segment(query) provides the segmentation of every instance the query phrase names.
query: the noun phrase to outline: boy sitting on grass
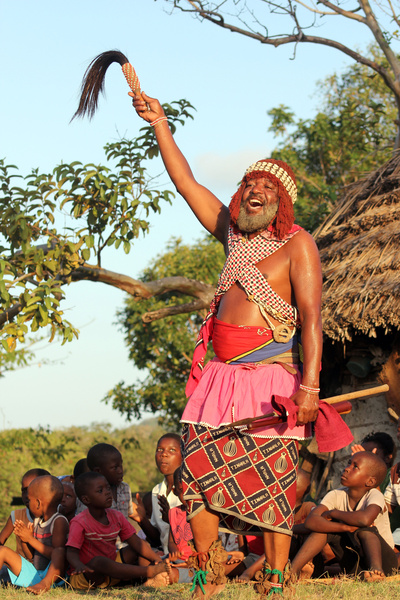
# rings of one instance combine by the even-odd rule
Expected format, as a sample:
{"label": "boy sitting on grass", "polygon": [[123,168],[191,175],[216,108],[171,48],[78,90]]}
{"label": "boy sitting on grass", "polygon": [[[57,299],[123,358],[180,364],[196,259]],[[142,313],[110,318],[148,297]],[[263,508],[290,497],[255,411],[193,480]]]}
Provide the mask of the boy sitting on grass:
{"label": "boy sitting on grass", "polygon": [[[16,520],[14,526],[15,532],[24,543],[28,544],[33,550],[33,564],[9,548],[4,546],[0,548],[0,566],[7,565],[12,583],[17,586],[27,588],[36,594],[46,590],[60,577],[64,575],[65,544],[68,533],[68,520],[56,511],[63,494],[63,488],[61,483],[57,478],[50,475],[45,475],[34,479],[30,484],[27,491],[30,511],[34,518],[33,527],[27,527],[22,521]],[[50,583],[42,584],[49,569],[50,561],[52,561],[52,577]]]}
{"label": "boy sitting on grass", "polygon": [[[75,490],[78,497],[88,508],[71,520],[69,537],[67,544],[67,559],[72,569],[70,584],[75,589],[86,590],[90,588],[106,588],[117,584],[121,580],[134,580],[138,583],[145,581],[144,585],[159,587],[170,584],[168,573],[170,567],[168,562],[161,562],[159,556],[153,552],[148,543],[138,538],[133,527],[120,512],[111,508],[113,500],[111,488],[105,477],[97,472],[88,472],[79,476],[75,482]],[[117,552],[116,541],[118,536],[127,546]],[[147,567],[137,565],[139,556],[151,562]]]}
{"label": "boy sitting on grass", "polygon": [[[14,525],[17,520],[21,521],[27,526],[32,523],[34,518],[29,510],[29,506],[27,490],[31,482],[37,477],[50,474],[47,470],[40,468],[34,468],[26,472],[23,476],[21,482],[21,493],[22,501],[26,508],[13,510],[10,515],[4,527],[0,533],[0,546],[4,545],[12,533],[14,533]],[[33,561],[33,550],[16,535],[16,552],[31,562]],[[9,581],[8,572],[7,573],[7,581]]]}
{"label": "boy sitting on grass", "polygon": [[312,511],[305,521],[305,526],[312,532],[307,538],[292,562],[292,573],[296,578],[300,575],[302,568],[322,550],[327,542],[330,546],[345,573],[361,573],[365,581],[373,581],[380,580],[397,568],[397,562],[392,535],[390,529],[388,513],[383,495],[377,488],[386,476],[386,466],[382,459],[370,452],[365,451],[354,454],[342,474],[341,483],[346,487],[333,490],[326,495],[319,506]]}

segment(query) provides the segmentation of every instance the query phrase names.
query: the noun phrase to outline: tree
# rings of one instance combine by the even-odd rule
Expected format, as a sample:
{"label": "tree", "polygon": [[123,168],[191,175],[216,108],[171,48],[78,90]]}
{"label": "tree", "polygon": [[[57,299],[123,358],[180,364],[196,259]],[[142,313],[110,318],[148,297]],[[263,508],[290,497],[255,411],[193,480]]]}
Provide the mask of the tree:
{"label": "tree", "polygon": [[[380,77],[393,96],[397,109],[397,131],[395,148],[400,147],[400,59],[393,47],[395,42],[399,41],[400,16],[395,11],[395,6],[391,0],[374,1],[364,0],[353,1],[351,8],[345,9],[345,3],[322,0],[315,1],[287,0],[280,2],[273,0],[223,0],[216,2],[205,0],[165,0],[170,4],[184,12],[190,13],[202,20],[206,20],[220,27],[245,36],[276,48],[282,45],[293,44],[295,48],[301,43],[311,43],[335,48],[369,69]],[[333,39],[309,34],[309,31],[325,22],[330,17],[335,17],[335,25],[341,20],[351,21],[369,29],[372,35],[372,39],[382,51],[382,59],[375,60],[354,50],[352,46],[356,33],[347,45]],[[285,22],[286,32],[273,32],[273,26],[281,27]],[[271,16],[265,14],[268,9]]]}
{"label": "tree", "polygon": [[[283,141],[273,152],[273,156],[289,163],[296,174],[299,192],[299,199],[295,206],[296,216],[299,223],[309,231],[313,231],[332,209],[344,186],[357,180],[359,176],[376,168],[390,158],[392,150],[392,124],[396,117],[396,111],[387,88],[378,76],[370,74],[369,69],[363,65],[356,64],[349,67],[341,75],[335,74],[318,83],[317,87],[321,98],[321,110],[310,120],[295,119],[294,114],[288,107],[282,105],[267,112],[272,119],[270,130],[283,137]],[[376,49],[372,49],[371,54],[374,59],[380,54]]]}
{"label": "tree", "polygon": [[[149,175],[144,161],[158,154],[153,127],[141,128],[142,134],[136,139],[107,144],[105,148],[107,160],[113,162],[112,166],[75,163],[58,165],[51,174],[41,174],[36,170],[24,177],[17,173],[17,168],[0,160],[0,212],[0,338],[3,356],[2,363],[10,365],[21,357],[17,349],[17,342],[24,343],[27,334],[49,326],[51,342],[58,331],[64,342],[72,340],[79,332],[66,320],[61,307],[65,286],[82,279],[103,282],[137,296],[156,294],[173,284],[169,282],[157,282],[151,287],[126,276],[108,271],[102,267],[103,252],[108,246],[121,247],[128,253],[135,238],[148,231],[150,212],[159,212],[161,201],[170,201],[172,191],[154,189],[155,180]],[[172,129],[190,117],[192,106],[184,100],[164,106]],[[69,226],[64,225],[65,216],[70,217]]]}
{"label": "tree", "polygon": [[[181,416],[186,401],[185,394],[185,385],[189,375],[194,344],[201,324],[214,293],[215,286],[225,258],[222,245],[213,238],[208,235],[193,245],[185,245],[178,239],[172,239],[169,243],[166,252],[158,257],[144,273],[141,278],[145,284],[150,284],[156,280],[173,279],[180,279],[199,286],[208,294],[204,301],[197,301],[197,309],[184,288],[167,292],[160,298],[149,298],[138,302],[131,298],[127,299],[123,310],[118,313],[119,322],[125,335],[130,357],[138,368],[146,373],[142,381],[132,384],[121,382],[110,391],[105,400],[129,419],[133,416],[140,418],[143,411],[161,412],[165,421],[177,425]],[[147,316],[143,325],[143,309]]]}

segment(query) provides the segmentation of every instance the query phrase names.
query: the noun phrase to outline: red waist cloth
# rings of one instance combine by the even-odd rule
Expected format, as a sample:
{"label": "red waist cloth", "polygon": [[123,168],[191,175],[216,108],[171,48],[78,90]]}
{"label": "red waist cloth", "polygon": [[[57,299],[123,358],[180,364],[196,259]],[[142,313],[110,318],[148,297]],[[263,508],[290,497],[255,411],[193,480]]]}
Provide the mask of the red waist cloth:
{"label": "red waist cloth", "polygon": [[226,362],[237,356],[253,351],[257,348],[260,348],[267,344],[272,338],[272,330],[266,327],[250,326],[239,326],[226,323],[221,321],[216,317],[214,321],[213,340],[213,347],[216,355],[222,362]]}

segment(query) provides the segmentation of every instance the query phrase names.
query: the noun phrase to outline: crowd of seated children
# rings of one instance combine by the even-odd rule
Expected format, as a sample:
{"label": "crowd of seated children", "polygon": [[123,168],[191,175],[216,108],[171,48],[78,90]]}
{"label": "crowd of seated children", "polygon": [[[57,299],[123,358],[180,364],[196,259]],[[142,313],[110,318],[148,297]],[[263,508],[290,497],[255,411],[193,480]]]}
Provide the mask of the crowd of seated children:
{"label": "crowd of seated children", "polygon": [[377,488],[385,478],[387,469],[384,461],[375,454],[367,451],[354,453],[342,474],[341,482],[344,487],[328,492],[318,507],[311,511],[305,522],[305,526],[310,532],[292,562],[292,574],[297,577],[305,565],[315,557],[328,543],[341,567],[347,573],[360,573],[366,581],[380,580],[397,568],[397,560],[389,522],[388,512],[382,492]]}
{"label": "crowd of seated children", "polygon": [[[0,548],[0,563],[7,566],[13,583],[37,594],[47,590],[53,585],[64,580],[67,566],[71,585],[75,589],[103,588],[126,580],[153,586],[167,585],[173,579],[178,580],[176,569],[171,568],[168,560],[164,561],[151,548],[148,542],[138,538],[133,527],[125,517],[131,512],[131,502],[127,502],[125,492],[130,487],[123,482],[122,457],[116,448],[107,444],[96,444],[88,453],[89,462],[79,460],[75,467],[73,476],[53,477],[48,474],[45,478],[36,476],[48,471],[32,470],[25,474],[22,481],[22,495],[34,520],[33,529],[26,527],[22,521],[17,520],[12,530],[26,547],[32,549],[32,564],[30,569],[25,565],[26,559],[6,547]],[[118,534],[126,547],[118,549],[116,543]],[[75,515],[77,500],[84,509]],[[126,514],[112,508],[114,504],[119,504]],[[4,541],[10,533],[5,525],[3,537]],[[63,524],[61,536],[59,523]],[[92,464],[94,471],[88,470]]]}
{"label": "crowd of seated children", "polygon": [[[86,458],[77,462],[72,476],[54,477],[42,469],[32,469],[24,474],[21,483],[21,494],[26,508],[12,512],[0,534],[0,567],[5,566],[13,584],[40,593],[63,581],[68,571],[70,584],[74,589],[85,590],[95,587],[104,588],[126,581],[154,586],[162,586],[177,582],[191,582],[191,576],[187,563],[193,551],[192,532],[187,520],[181,481],[181,463],[180,438],[178,434],[166,433],[158,440],[155,456],[157,468],[164,478],[143,500],[137,495],[137,503],[133,503],[130,488],[123,480],[123,461],[119,450],[110,444],[100,443],[90,449]],[[400,500],[400,462],[390,469],[395,453],[394,441],[386,434],[378,433],[369,435],[351,449],[353,454],[341,477],[342,488],[328,492],[317,508],[314,503],[302,501],[309,488],[309,475],[299,468],[291,554],[293,578],[308,575],[307,565],[314,563],[323,567],[327,548],[346,573],[364,572],[364,580],[371,581],[382,579],[398,567],[389,522],[389,514],[382,493],[378,490],[389,470],[390,480],[386,496],[391,507]],[[239,574],[238,581],[249,582],[264,565],[263,542],[261,536],[247,536],[239,541],[246,552],[227,552],[226,574],[231,578]],[[11,534],[15,533],[17,540],[17,552],[3,545]],[[133,519],[141,528],[138,536],[128,518]]]}

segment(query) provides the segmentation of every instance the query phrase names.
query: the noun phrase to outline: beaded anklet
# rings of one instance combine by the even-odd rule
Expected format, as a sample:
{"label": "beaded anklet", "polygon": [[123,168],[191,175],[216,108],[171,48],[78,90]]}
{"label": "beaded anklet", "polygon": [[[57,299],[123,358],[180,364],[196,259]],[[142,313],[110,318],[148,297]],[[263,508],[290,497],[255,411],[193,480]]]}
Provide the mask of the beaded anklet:
{"label": "beaded anklet", "polygon": [[205,595],[205,591],[204,586],[207,582],[206,575],[207,577],[208,571],[204,571],[200,569],[198,569],[198,570],[194,572],[192,587],[190,588],[190,592],[193,592],[198,584],[203,594]]}
{"label": "beaded anklet", "polygon": [[271,586],[271,588],[267,596],[268,597],[273,596],[274,593],[278,594],[283,595],[283,573],[279,570],[274,568],[271,572],[271,576],[274,575],[278,575],[278,583],[270,582]]}

